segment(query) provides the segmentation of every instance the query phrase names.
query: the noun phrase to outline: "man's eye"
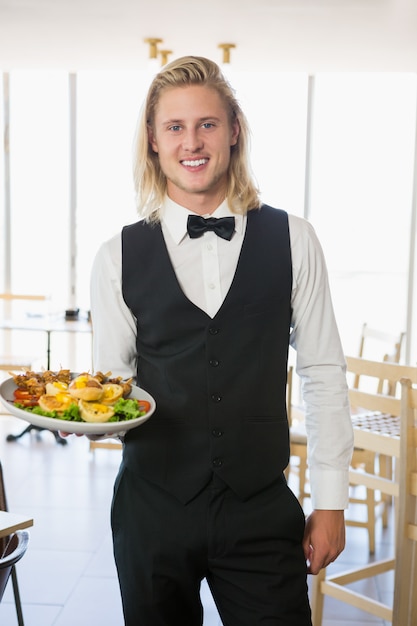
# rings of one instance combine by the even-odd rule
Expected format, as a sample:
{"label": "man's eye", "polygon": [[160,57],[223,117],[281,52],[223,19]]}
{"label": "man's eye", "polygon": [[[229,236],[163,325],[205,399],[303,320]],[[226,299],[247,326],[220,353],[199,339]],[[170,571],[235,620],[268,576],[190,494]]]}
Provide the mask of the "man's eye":
{"label": "man's eye", "polygon": [[182,128],[178,125],[174,125],[170,127],[169,130],[174,131],[178,131]]}
{"label": "man's eye", "polygon": [[214,125],[213,123],[207,122],[203,124],[203,128],[207,128],[208,129],[213,127]]}

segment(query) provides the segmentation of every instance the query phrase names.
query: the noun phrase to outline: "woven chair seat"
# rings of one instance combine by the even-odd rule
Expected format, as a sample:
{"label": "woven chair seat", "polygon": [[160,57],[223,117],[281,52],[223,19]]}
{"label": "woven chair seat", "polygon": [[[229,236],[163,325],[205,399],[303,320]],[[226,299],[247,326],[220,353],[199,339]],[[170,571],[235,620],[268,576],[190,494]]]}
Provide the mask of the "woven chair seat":
{"label": "woven chair seat", "polygon": [[399,439],[400,435],[400,417],[394,416],[387,414],[377,412],[373,412],[352,414],[352,421],[354,428],[359,428],[365,431],[382,435],[386,435],[388,437],[394,437]]}

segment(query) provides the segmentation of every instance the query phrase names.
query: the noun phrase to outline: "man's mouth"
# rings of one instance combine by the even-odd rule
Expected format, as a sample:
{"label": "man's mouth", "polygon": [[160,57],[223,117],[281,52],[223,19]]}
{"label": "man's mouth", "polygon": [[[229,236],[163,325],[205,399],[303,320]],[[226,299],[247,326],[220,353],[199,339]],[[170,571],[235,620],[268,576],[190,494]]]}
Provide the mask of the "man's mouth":
{"label": "man's mouth", "polygon": [[208,162],[208,159],[206,158],[200,158],[202,159],[190,160],[184,160],[180,163],[182,163],[182,165],[189,167],[197,167],[203,165]]}

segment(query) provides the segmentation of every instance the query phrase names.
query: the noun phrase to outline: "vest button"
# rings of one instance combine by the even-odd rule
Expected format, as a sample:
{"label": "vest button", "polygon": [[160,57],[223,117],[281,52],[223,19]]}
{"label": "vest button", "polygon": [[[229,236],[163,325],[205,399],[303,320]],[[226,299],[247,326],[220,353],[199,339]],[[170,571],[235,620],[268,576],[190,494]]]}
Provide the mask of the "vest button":
{"label": "vest button", "polygon": [[212,463],[213,467],[215,467],[217,468],[222,466],[222,459],[218,457],[217,457],[213,459]]}
{"label": "vest button", "polygon": [[213,402],[217,402],[216,403],[220,402],[222,398],[221,396],[216,394],[212,394],[211,398]]}
{"label": "vest button", "polygon": [[219,365],[219,361],[216,359],[211,359],[209,362],[210,366],[215,367],[217,367]]}
{"label": "vest button", "polygon": [[219,333],[219,329],[214,327],[210,327],[209,329],[209,333],[212,335],[215,335]]}
{"label": "vest button", "polygon": [[213,429],[212,431],[212,435],[217,438],[222,436],[223,435],[223,431],[217,429]]}

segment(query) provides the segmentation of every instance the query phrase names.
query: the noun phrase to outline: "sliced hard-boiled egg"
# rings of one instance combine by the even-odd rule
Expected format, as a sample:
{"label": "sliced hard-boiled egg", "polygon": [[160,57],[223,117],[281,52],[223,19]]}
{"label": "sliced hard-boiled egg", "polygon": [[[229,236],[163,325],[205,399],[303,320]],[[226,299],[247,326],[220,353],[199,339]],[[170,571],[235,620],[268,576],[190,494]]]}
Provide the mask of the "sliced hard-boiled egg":
{"label": "sliced hard-boiled egg", "polygon": [[76,403],[73,397],[72,397],[67,393],[63,392],[59,392],[53,395],[45,394],[39,398],[38,403],[41,409],[45,411],[51,412],[55,411],[59,414],[62,414],[72,404]]}
{"label": "sliced hard-boiled egg", "polygon": [[89,374],[82,374],[75,378],[70,384],[68,390],[71,395],[79,399],[87,401],[97,401],[103,396],[103,387],[98,380]]}
{"label": "sliced hard-boiled egg", "polygon": [[112,416],[114,415],[114,411],[112,407],[98,402],[87,402],[80,399],[78,403],[82,419],[87,422],[94,422],[98,423],[105,422],[109,421]]}
{"label": "sliced hard-boiled egg", "polygon": [[101,404],[111,405],[115,404],[123,395],[123,388],[121,385],[113,383],[104,383],[103,386],[103,394],[100,399]]}

